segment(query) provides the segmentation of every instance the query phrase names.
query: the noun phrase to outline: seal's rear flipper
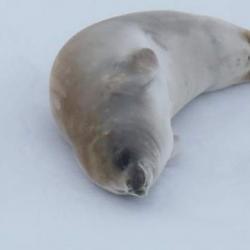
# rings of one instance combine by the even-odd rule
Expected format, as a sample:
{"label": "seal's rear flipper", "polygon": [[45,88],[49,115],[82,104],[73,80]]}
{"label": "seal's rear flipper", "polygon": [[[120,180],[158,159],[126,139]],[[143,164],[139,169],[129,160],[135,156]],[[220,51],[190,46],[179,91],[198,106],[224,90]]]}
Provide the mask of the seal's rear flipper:
{"label": "seal's rear flipper", "polygon": [[[245,30],[247,31],[244,31],[242,35],[243,35],[243,37],[249,45],[250,48],[250,32],[249,30]],[[250,82],[250,66],[248,72],[244,75],[242,80],[244,81],[242,82]],[[248,62],[246,63],[250,64],[250,53],[247,58],[248,58]]]}
{"label": "seal's rear flipper", "polygon": [[248,30],[247,30],[243,32],[243,36],[250,45],[250,31]]}

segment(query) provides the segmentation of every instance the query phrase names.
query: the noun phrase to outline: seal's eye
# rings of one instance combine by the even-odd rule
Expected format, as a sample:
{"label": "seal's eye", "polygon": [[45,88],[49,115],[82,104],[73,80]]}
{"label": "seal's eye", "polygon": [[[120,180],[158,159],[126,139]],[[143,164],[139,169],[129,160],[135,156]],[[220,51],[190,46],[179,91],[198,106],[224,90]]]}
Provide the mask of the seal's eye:
{"label": "seal's eye", "polygon": [[121,151],[116,153],[114,159],[114,164],[119,168],[122,170],[125,170],[130,164],[133,159],[133,155],[131,151],[128,149],[126,148],[122,150]]}

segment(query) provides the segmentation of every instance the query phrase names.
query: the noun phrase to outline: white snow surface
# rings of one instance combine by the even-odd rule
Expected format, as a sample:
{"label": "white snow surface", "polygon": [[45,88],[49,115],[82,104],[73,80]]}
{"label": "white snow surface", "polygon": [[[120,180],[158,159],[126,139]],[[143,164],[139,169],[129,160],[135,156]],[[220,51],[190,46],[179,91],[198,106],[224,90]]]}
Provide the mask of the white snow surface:
{"label": "white snow surface", "polygon": [[203,0],[199,1],[187,0],[170,0],[166,1],[154,0],[128,0],[124,1],[112,0],[58,0],[28,1],[0,0],[0,116],[0,250],[45,250],[100,250],[129,250],[250,250],[250,83],[201,96],[188,105],[174,120],[174,130],[180,137],[181,148],[178,157],[170,162],[164,173],[147,197],[140,199],[116,196],[103,191],[92,184],[79,166],[70,148],[60,135],[50,111],[48,91],[50,70],[57,52],[70,37],[83,28],[93,23],[109,17],[135,11],[152,10],[177,10],[219,17],[244,27],[250,27],[250,3],[245,0]]}

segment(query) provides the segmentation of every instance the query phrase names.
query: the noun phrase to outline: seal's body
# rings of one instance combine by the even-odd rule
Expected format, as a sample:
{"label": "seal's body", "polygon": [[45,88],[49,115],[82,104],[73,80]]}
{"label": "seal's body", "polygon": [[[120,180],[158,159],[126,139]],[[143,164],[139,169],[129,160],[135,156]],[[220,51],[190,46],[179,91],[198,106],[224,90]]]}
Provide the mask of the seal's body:
{"label": "seal's body", "polygon": [[186,104],[198,95],[207,91],[212,91],[249,80],[250,76],[250,33],[246,30],[217,19],[174,12],[164,11],[137,13],[113,18],[99,23],[85,29],[72,38],[62,49],[56,59],[51,74],[51,101],[53,112],[59,125],[71,143],[80,161],[93,181],[98,185],[114,193],[123,194],[141,195],[145,193],[161,173],[172,154],[174,147],[174,137],[171,126],[171,118]]}

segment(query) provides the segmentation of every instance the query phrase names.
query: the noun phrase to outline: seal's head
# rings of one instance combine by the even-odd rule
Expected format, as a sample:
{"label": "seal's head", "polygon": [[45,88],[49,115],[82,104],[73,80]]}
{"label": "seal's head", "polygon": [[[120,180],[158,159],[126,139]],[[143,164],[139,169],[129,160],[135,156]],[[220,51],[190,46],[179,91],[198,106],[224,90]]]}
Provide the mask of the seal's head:
{"label": "seal's head", "polygon": [[171,154],[173,147],[173,138],[167,105],[167,90],[159,72],[159,64],[153,49],[143,48],[132,52],[125,60],[106,66],[94,74],[88,87],[79,84],[77,88],[70,88],[65,97],[60,99],[61,103],[61,111],[55,112],[60,119],[77,153],[78,157],[91,179],[98,185],[109,191],[118,194],[128,194],[138,196],[146,194],[149,188],[160,174]]}

